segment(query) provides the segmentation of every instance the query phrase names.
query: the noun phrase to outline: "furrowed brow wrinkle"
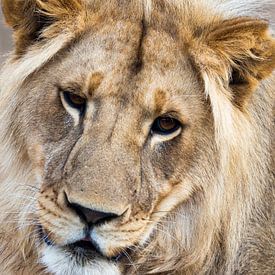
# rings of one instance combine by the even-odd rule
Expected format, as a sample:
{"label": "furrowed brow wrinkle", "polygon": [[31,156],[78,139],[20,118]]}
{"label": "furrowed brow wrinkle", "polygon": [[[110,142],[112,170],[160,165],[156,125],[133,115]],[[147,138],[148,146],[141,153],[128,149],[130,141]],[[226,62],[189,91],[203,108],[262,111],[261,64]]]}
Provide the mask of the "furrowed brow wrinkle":
{"label": "furrowed brow wrinkle", "polygon": [[102,82],[104,78],[104,77],[103,73],[99,72],[94,72],[90,77],[88,87],[88,94],[91,96],[93,96],[95,91],[98,89]]}

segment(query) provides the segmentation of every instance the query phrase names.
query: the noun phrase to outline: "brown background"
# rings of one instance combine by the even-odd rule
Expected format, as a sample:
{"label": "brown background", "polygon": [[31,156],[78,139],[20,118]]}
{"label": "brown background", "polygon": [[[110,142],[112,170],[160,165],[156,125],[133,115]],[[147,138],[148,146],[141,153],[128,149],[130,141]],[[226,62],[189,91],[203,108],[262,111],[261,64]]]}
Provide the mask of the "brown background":
{"label": "brown background", "polygon": [[[10,31],[4,23],[3,18],[1,11],[0,10],[0,65],[1,67],[1,63],[5,60],[5,55],[11,50],[12,46],[11,35]],[[275,5],[272,5],[271,9],[272,19],[275,20]],[[1,10],[1,7],[0,9]]]}

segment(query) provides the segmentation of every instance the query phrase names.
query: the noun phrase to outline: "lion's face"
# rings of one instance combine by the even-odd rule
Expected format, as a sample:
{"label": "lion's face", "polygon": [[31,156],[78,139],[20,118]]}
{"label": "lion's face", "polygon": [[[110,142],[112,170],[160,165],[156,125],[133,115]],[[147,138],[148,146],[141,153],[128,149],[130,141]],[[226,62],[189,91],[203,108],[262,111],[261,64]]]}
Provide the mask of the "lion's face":
{"label": "lion's face", "polygon": [[[261,80],[269,76],[274,67],[274,41],[268,33],[266,21],[244,17],[224,20],[223,16],[203,14],[200,7],[171,4],[166,0],[164,5],[156,1],[111,1],[105,4],[101,1],[59,0],[41,1],[29,0],[21,7],[22,1],[6,1],[2,3],[7,22],[15,29],[16,50],[5,71],[8,81],[3,83],[6,97],[2,96],[1,104],[9,109],[1,118],[10,114],[7,133],[3,135],[10,147],[17,150],[18,159],[10,161],[25,167],[30,179],[36,174],[36,181],[29,183],[35,191],[31,214],[27,221],[35,222],[30,231],[36,233],[36,251],[50,272],[57,274],[95,274],[95,269],[100,273],[114,274],[133,259],[148,261],[146,257],[160,256],[163,264],[175,254],[187,265],[193,261],[202,270],[206,261],[216,260],[210,251],[214,245],[227,248],[220,238],[222,229],[230,229],[230,214],[226,211],[239,192],[230,177],[246,164],[240,161],[239,147],[249,157],[250,151],[245,151],[245,140],[242,126],[249,125],[249,107],[251,96]],[[169,235],[170,254],[165,255],[165,234]],[[180,240],[179,250],[173,253],[176,241]],[[167,226],[162,233],[158,225]]]}
{"label": "lion's face", "polygon": [[141,42],[142,27],[138,24],[127,21],[119,21],[114,24],[106,23],[98,31],[92,30],[87,33],[73,45],[32,77],[24,89],[26,96],[22,106],[23,116],[28,114],[32,118],[28,122],[28,152],[41,185],[38,202],[38,210],[37,219],[41,227],[40,233],[47,241],[48,245],[60,248],[67,253],[75,254],[83,248],[83,255],[89,255],[89,259],[105,257],[115,258],[128,248],[145,244],[159,219],[189,197],[200,184],[200,178],[191,180],[192,172],[200,161],[200,156],[205,150],[201,144],[211,144],[211,122],[208,118],[207,104],[204,99],[200,82],[186,55],[167,33],[148,28],[146,36]]}

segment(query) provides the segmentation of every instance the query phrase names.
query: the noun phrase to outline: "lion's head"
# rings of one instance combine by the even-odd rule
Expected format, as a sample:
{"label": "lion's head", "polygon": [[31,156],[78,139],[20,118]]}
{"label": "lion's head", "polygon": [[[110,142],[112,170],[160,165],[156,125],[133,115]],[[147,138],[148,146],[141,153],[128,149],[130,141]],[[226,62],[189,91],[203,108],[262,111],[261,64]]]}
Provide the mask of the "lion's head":
{"label": "lion's head", "polygon": [[[248,17],[227,18],[210,6],[199,7],[197,2],[182,4],[166,1],[91,1],[71,0],[27,1],[7,0],[2,2],[6,20],[14,30],[16,51],[3,69],[0,95],[2,142],[0,150],[1,203],[5,213],[2,218],[1,234],[4,259],[0,259],[4,271],[15,271],[11,255],[15,252],[26,274],[44,270],[58,274],[104,274],[162,272],[231,272],[237,265],[236,255],[240,252],[240,244],[245,238],[247,223],[255,206],[269,187],[271,153],[269,145],[271,137],[272,97],[273,91],[264,79],[269,77],[275,65],[275,44],[268,31],[268,22]],[[19,223],[9,244],[10,232],[14,225],[2,221],[9,218]]]}

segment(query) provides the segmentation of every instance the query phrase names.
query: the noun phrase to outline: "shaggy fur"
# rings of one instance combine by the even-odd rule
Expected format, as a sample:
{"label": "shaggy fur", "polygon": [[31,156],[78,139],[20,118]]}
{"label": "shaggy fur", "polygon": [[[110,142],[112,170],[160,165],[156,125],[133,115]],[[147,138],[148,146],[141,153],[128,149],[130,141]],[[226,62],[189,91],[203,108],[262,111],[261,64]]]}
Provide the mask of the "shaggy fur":
{"label": "shaggy fur", "polygon": [[[14,30],[15,47],[0,76],[0,274],[242,274],[271,274],[275,271],[274,200],[274,129],[275,43],[269,28],[274,23],[269,12],[272,1],[212,0],[174,1],[140,0],[124,1],[78,0],[1,0],[6,21]],[[102,224],[96,224],[87,232],[87,224],[74,208],[74,204],[99,211],[116,214],[116,218]],[[167,136],[159,135],[149,130],[155,119],[165,115],[175,117],[183,125],[175,132]],[[85,99],[87,103],[84,116],[67,104],[63,93],[69,91]],[[71,244],[86,238],[86,233],[95,244],[100,254],[70,248]]]}

